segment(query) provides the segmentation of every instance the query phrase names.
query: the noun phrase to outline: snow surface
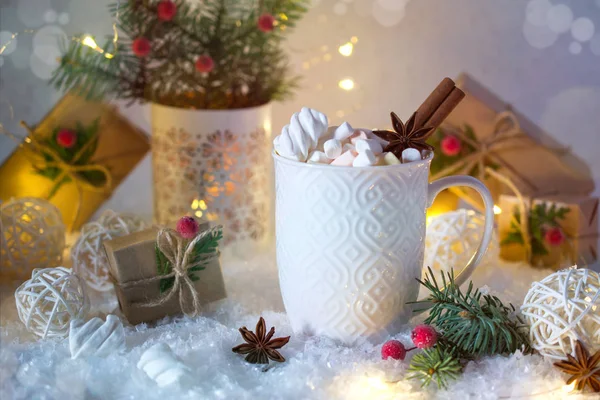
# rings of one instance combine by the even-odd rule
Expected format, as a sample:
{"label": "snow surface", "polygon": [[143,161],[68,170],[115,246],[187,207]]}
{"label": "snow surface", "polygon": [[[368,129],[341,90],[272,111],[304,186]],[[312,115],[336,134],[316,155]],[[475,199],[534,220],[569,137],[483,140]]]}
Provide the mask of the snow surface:
{"label": "snow surface", "polygon": [[[294,336],[284,310],[279,288],[274,253],[267,252],[239,257],[224,255],[222,262],[229,298],[211,306],[203,316],[192,319],[185,317],[167,318],[152,326],[143,324],[126,328],[127,353],[103,357],[71,360],[67,340],[38,340],[26,331],[16,315],[11,287],[2,287],[0,310],[0,399],[162,399],[484,399],[591,399],[599,396],[566,394],[563,376],[542,357],[517,353],[509,357],[493,357],[468,364],[464,374],[446,390],[437,390],[434,385],[422,390],[418,381],[403,380],[410,358],[404,361],[380,360],[380,343],[366,343],[353,348],[341,346],[326,338]],[[267,367],[250,365],[230,350],[242,341],[237,329],[243,325],[253,330],[260,315],[266,319],[267,327],[276,326],[276,336],[293,336],[282,352],[287,362]],[[517,264],[506,264],[499,261],[477,271],[473,278],[476,286],[488,286],[490,291],[519,306],[532,281],[540,279],[552,272]],[[160,388],[135,366],[144,350],[159,342],[168,343],[174,351],[191,369],[195,377],[195,385],[190,388],[170,387]],[[411,344],[408,325],[394,337],[407,345]],[[114,302],[108,301],[101,306],[105,310],[110,309]],[[421,317],[411,321],[412,326],[420,321]]]}

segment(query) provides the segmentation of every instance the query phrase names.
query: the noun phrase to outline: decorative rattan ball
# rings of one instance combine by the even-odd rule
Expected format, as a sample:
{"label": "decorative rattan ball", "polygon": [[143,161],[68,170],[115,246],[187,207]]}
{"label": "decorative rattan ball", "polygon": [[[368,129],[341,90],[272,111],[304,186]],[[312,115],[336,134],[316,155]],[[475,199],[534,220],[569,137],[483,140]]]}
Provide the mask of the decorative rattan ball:
{"label": "decorative rattan ball", "polygon": [[55,206],[43,199],[31,197],[11,199],[0,206],[0,229],[2,236],[0,243],[0,275],[3,279],[22,281],[29,278],[33,269],[38,268],[54,267],[62,264],[62,257],[65,246],[65,229],[60,212]]}
{"label": "decorative rattan ball", "polygon": [[96,221],[88,223],[83,226],[79,237],[71,248],[71,256],[74,270],[86,283],[91,288],[98,291],[105,291],[110,290],[113,286],[109,279],[108,263],[103,248],[102,241],[125,235],[142,230],[148,226],[144,220],[137,216],[124,214],[119,214],[107,209]]}
{"label": "decorative rattan ball", "polygon": [[[453,269],[458,273],[467,263],[474,254],[481,240],[484,231],[485,219],[483,215],[472,210],[460,209],[455,211],[448,212],[431,218],[427,227],[426,243],[424,261],[424,267],[431,267],[434,271],[449,272]],[[499,247],[496,235],[494,234],[482,263],[488,262],[497,258],[499,253]]]}
{"label": "decorative rattan ball", "polygon": [[600,274],[588,269],[574,267],[553,273],[539,282],[533,283],[524,300],[521,311],[530,328],[530,337],[533,348],[537,350],[544,356],[554,359],[566,359],[565,354],[572,354],[577,340],[581,340],[592,355],[600,349]]}
{"label": "decorative rattan ball", "polygon": [[85,318],[89,308],[89,303],[84,288],[83,282],[69,269],[62,267],[55,268],[34,269],[30,280],[24,282],[15,292],[16,305],[19,317],[29,331],[43,338],[60,337],[66,337],[69,332],[70,321],[74,318]]}

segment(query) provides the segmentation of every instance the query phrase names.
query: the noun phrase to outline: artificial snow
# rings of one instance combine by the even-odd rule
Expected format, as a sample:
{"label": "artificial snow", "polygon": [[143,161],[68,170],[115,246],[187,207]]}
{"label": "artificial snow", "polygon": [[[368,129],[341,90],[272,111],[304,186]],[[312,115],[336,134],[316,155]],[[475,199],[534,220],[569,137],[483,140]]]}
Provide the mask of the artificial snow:
{"label": "artificial snow", "polygon": [[[447,390],[438,390],[435,385],[422,389],[418,381],[404,379],[413,351],[402,361],[380,359],[380,343],[364,343],[355,347],[342,346],[327,338],[294,336],[285,312],[280,294],[274,254],[267,252],[241,258],[227,253],[221,260],[229,298],[210,306],[202,317],[192,318],[184,317],[166,318],[153,325],[142,324],[125,329],[127,351],[123,354],[112,354],[105,358],[87,357],[71,360],[67,339],[38,340],[24,329],[14,309],[13,287],[2,287],[0,311],[0,399],[161,399],[425,399],[498,399],[521,398],[544,399],[585,399],[598,398],[592,395],[567,395],[564,376],[548,361],[537,355],[524,355],[518,352],[508,357],[492,357],[469,363],[460,379],[451,383]],[[477,270],[473,278],[474,284],[519,306],[532,281],[541,279],[553,271],[499,262]],[[264,316],[268,328],[276,326],[275,337],[291,335],[291,341],[280,351],[287,360],[284,364],[254,365],[248,364],[230,349],[243,341],[237,329],[244,325],[253,331],[259,316]],[[172,386],[161,388],[136,366],[142,353],[150,347],[161,342],[169,345],[175,353],[192,371],[194,384],[187,388]],[[116,304],[114,299],[95,296],[96,313],[107,312]],[[401,332],[391,337],[411,346],[410,327],[408,324]],[[422,322],[423,316],[411,320],[411,325]]]}

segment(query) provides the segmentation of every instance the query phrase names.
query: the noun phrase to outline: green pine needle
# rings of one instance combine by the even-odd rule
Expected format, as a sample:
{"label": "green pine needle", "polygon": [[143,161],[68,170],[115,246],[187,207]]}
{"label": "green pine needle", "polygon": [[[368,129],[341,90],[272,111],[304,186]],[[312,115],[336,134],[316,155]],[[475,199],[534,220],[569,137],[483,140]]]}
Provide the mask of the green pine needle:
{"label": "green pine needle", "polygon": [[506,306],[497,297],[490,295],[483,295],[478,289],[474,289],[472,281],[469,283],[467,291],[463,293],[455,281],[453,272],[442,276],[441,286],[436,280],[433,271],[429,267],[429,272],[423,281],[418,281],[431,292],[427,299],[418,303],[423,304],[430,313],[424,323],[435,326],[442,334],[449,347],[454,349],[461,358],[471,359],[491,355],[508,355],[520,349],[527,353],[531,351],[527,327],[516,313],[513,304]]}
{"label": "green pine needle", "polygon": [[422,383],[422,387],[427,387],[433,380],[437,385],[441,389],[446,389],[450,381],[456,380],[462,371],[462,366],[459,359],[450,351],[437,345],[436,347],[424,350],[413,357],[410,364],[408,379],[419,379]]}

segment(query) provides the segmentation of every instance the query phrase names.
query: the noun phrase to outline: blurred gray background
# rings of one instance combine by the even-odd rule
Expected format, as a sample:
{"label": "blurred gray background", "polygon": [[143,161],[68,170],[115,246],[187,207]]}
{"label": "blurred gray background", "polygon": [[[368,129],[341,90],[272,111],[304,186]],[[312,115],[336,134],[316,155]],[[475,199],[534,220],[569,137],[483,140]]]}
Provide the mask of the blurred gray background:
{"label": "blurred gray background", "polygon": [[[596,195],[600,192],[600,0],[315,0],[313,7],[289,38],[288,47],[295,71],[304,75],[303,86],[293,100],[274,106],[273,130],[275,135],[294,112],[306,105],[327,113],[333,125],[345,120],[356,126],[389,126],[389,111],[393,110],[407,118],[443,76],[455,77],[462,71],[468,72],[541,126],[558,141],[567,146],[588,163],[597,184]],[[65,35],[89,34],[102,36],[111,32],[111,19],[107,11],[108,0],[1,0],[0,45],[5,43],[12,33],[32,29],[33,33],[19,35],[0,58],[0,120],[11,132],[22,133],[17,123],[21,118],[35,125],[60,96],[46,82],[57,62],[59,39]],[[151,215],[152,206],[150,161],[148,156],[103,207]],[[134,106],[123,111],[144,129],[150,131],[149,106]],[[14,143],[0,136],[0,163],[14,149]]]}

